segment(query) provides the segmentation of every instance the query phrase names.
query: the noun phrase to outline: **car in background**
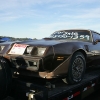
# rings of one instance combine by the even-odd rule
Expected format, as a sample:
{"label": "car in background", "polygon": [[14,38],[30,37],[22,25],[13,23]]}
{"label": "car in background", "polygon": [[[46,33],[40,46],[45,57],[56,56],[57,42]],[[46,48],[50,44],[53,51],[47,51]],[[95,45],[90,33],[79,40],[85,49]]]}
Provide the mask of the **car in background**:
{"label": "car in background", "polygon": [[0,95],[0,100],[4,99],[5,97],[9,95],[11,91],[12,79],[12,75],[10,67],[11,67],[10,64],[9,60],[7,59],[9,58],[4,58],[4,56],[5,56],[7,51],[9,50],[11,46],[14,42],[2,41],[0,41],[0,93],[3,95]]}
{"label": "car in background", "polygon": [[64,81],[70,84],[73,84],[78,83],[83,79],[86,67],[89,66],[95,66],[100,65],[100,34],[96,32],[91,30],[81,29],[71,29],[69,30],[63,30],[55,31],[50,37],[39,40],[29,41],[30,42],[17,43],[13,44],[11,48],[7,53],[10,58],[10,61],[14,70],[14,74],[20,76],[18,75],[33,77],[37,77],[47,79],[47,80],[56,78],[60,78],[64,79]]}

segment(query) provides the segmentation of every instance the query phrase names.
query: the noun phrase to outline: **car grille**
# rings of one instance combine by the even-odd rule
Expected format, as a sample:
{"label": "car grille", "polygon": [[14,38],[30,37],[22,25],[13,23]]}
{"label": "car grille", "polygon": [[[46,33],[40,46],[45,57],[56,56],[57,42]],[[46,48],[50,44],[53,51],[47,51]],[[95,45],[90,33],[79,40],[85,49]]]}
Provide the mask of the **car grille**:
{"label": "car grille", "polygon": [[23,69],[38,70],[39,65],[39,61],[37,60],[32,60],[34,61],[30,60],[18,59],[11,59],[11,60],[13,67],[19,68],[20,70],[20,68]]}

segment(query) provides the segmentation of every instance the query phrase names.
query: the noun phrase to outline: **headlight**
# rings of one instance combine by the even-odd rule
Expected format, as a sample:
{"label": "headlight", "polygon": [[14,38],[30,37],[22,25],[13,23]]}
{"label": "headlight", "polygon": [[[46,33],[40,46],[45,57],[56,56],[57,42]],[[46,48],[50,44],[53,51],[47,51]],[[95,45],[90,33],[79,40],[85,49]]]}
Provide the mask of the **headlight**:
{"label": "headlight", "polygon": [[3,50],[5,46],[0,46],[0,51],[2,51]]}
{"label": "headlight", "polygon": [[32,53],[31,52],[32,55],[41,56],[45,53],[46,48],[44,47],[34,47]]}
{"label": "headlight", "polygon": [[30,54],[32,51],[33,47],[30,46],[29,45],[26,49],[24,54]]}

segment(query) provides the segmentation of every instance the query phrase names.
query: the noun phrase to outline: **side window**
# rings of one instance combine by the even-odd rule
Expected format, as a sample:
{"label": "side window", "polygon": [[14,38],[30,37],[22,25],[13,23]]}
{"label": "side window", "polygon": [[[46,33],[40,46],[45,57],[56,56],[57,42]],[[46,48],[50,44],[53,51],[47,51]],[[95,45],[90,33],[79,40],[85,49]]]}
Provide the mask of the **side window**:
{"label": "side window", "polygon": [[98,39],[100,39],[100,35],[97,33],[93,32],[93,39],[94,41]]}

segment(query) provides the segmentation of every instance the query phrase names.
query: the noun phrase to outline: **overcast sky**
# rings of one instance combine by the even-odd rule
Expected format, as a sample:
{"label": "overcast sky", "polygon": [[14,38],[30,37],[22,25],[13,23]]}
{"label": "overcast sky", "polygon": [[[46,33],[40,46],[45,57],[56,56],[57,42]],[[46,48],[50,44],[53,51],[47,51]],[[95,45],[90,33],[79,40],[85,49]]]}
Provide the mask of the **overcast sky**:
{"label": "overcast sky", "polygon": [[38,38],[38,39],[50,36],[54,31],[65,29],[79,28],[84,29],[90,29],[100,32],[100,0],[0,0],[0,36],[6,36],[22,38],[22,37],[25,38],[25,37],[30,38]]}

